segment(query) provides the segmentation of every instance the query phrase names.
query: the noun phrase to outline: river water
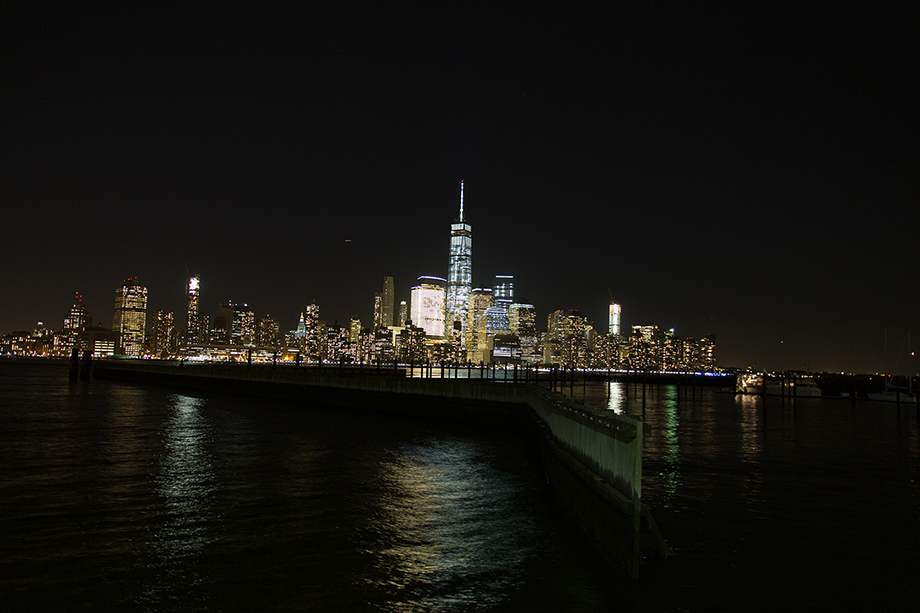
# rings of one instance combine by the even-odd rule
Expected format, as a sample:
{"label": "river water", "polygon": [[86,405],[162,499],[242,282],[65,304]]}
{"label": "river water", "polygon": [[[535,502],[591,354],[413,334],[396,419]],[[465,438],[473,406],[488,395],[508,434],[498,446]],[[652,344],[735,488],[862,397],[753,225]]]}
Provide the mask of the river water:
{"label": "river water", "polygon": [[255,610],[378,611],[734,611],[899,609],[917,602],[920,565],[920,450],[917,408],[826,399],[771,400],[697,390],[694,399],[672,387],[648,387],[644,407],[635,389],[597,383],[573,393],[588,404],[643,417],[653,430],[646,440],[644,495],[673,553],[664,564],[645,566],[637,583],[613,575],[601,565],[550,493],[533,449],[514,432],[386,414],[304,406],[295,403],[96,380],[70,382],[65,367],[23,365],[0,362],[0,602],[4,611],[251,611]]}

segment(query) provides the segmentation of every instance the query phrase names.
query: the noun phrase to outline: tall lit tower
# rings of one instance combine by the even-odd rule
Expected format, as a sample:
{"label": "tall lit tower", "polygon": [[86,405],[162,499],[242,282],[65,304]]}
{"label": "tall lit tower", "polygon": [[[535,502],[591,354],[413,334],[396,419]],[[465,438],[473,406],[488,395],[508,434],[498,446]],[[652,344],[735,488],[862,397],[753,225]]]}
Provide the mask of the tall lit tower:
{"label": "tall lit tower", "polygon": [[459,216],[451,226],[451,236],[449,258],[449,266],[445,304],[446,328],[450,329],[453,321],[460,321],[462,326],[466,325],[468,318],[468,306],[471,289],[471,251],[472,245],[471,226],[464,221],[463,181],[461,181],[460,192],[460,205]]}
{"label": "tall lit tower", "polygon": [[125,281],[122,286],[116,290],[113,330],[118,333],[118,344],[116,353],[129,356],[141,356],[144,352],[146,320],[147,288],[140,285],[135,277]]}
{"label": "tall lit tower", "polygon": [[418,285],[411,288],[410,294],[411,304],[411,320],[414,325],[425,330],[426,335],[432,338],[445,336],[445,330],[444,315],[446,311],[445,306],[445,280],[440,278],[421,275],[418,279]]}
{"label": "tall lit tower", "polygon": [[392,276],[385,276],[381,299],[381,322],[383,327],[393,327],[394,319],[394,281]]}
{"label": "tall lit tower", "polygon": [[184,344],[187,346],[200,345],[205,344],[202,331],[202,322],[199,309],[200,283],[200,278],[198,274],[192,274],[188,276],[187,291],[187,311],[185,340]]}
{"label": "tall lit tower", "polygon": [[608,317],[609,331],[609,336],[619,336],[621,327],[621,305],[611,300],[609,307],[609,313]]}

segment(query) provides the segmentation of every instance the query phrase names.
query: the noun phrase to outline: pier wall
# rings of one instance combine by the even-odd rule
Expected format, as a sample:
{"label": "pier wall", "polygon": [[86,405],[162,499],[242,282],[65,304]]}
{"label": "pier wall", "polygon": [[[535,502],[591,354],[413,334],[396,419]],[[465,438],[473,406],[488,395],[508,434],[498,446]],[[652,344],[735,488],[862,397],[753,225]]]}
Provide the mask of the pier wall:
{"label": "pier wall", "polygon": [[183,387],[306,401],[312,405],[328,405],[365,410],[383,410],[514,427],[530,432],[537,444],[549,480],[563,502],[604,558],[612,565],[634,577],[638,575],[643,507],[641,501],[642,445],[645,426],[636,419],[606,411],[592,410],[534,384],[470,379],[409,378],[399,371],[339,372],[309,368],[207,364],[130,360],[101,360],[96,364],[95,377],[174,385]]}

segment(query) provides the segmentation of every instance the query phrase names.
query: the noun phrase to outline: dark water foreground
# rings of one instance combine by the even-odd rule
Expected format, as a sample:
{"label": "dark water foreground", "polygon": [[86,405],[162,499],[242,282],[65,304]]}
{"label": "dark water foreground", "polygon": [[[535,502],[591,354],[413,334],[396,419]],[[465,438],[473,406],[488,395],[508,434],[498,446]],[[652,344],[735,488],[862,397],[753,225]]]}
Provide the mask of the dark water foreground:
{"label": "dark water foreground", "polygon": [[[305,408],[288,403],[100,381],[69,382],[65,367],[0,365],[0,600],[3,610],[234,611],[269,610],[465,611],[472,610],[658,611],[861,610],[916,605],[920,572],[920,453],[916,409],[808,398],[793,405],[700,391],[695,402],[677,402],[673,387],[648,390],[644,417],[654,430],[646,442],[644,494],[674,553],[662,567],[645,567],[638,583],[612,577],[569,524],[548,490],[535,454],[516,433],[401,417]],[[640,398],[598,384],[589,388],[587,402],[641,415]]]}

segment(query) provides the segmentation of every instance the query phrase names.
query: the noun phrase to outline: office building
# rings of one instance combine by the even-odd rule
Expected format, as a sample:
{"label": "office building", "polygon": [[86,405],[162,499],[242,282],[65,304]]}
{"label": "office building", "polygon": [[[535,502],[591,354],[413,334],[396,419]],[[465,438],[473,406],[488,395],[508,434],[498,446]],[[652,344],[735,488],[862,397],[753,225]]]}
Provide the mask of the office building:
{"label": "office building", "polygon": [[609,330],[608,334],[612,336],[619,336],[621,327],[621,305],[613,301],[609,304],[608,323]]}
{"label": "office building", "polygon": [[524,301],[512,303],[508,311],[508,315],[511,332],[519,338],[522,362],[530,364],[539,363],[542,359],[537,345],[536,312],[534,305]]}
{"label": "office building", "polygon": [[80,333],[92,326],[92,318],[88,311],[83,303],[82,297],[77,291],[74,302],[64,318],[61,332],[54,336],[54,351],[56,355],[69,357],[73,348],[81,351]]}
{"label": "office building", "polygon": [[489,360],[486,355],[489,351],[487,344],[487,310],[492,307],[494,302],[492,289],[486,288],[475,288],[471,292],[468,308],[466,336],[466,352],[468,360],[475,363]]}
{"label": "office building", "polygon": [[514,300],[514,279],[513,275],[496,275],[494,279],[493,292],[495,304],[507,311],[509,306]]}
{"label": "office building", "polygon": [[174,343],[175,335],[174,313],[160,310],[156,314],[153,324],[153,336],[151,346],[151,353],[154,357],[163,358],[167,358],[176,351]]}
{"label": "office building", "polygon": [[115,350],[117,354],[136,357],[144,354],[144,347],[146,323],[147,288],[140,285],[135,277],[125,281],[121,287],[116,290],[113,324],[113,330],[116,334],[117,342]]}
{"label": "office building", "polygon": [[349,339],[351,343],[356,343],[360,340],[361,326],[361,320],[357,317],[352,317],[350,321],[349,332]]}
{"label": "office building", "polygon": [[385,277],[381,295],[380,296],[380,327],[388,328],[393,326],[394,322],[394,281],[392,276]]}
{"label": "office building", "polygon": [[242,306],[234,304],[232,324],[232,337],[231,344],[239,346],[250,346],[254,345],[256,334],[254,313],[248,309],[248,305],[245,302]]}
{"label": "office building", "polygon": [[208,329],[204,322],[200,312],[200,278],[198,274],[190,274],[187,280],[186,312],[185,333],[183,343],[184,347],[195,346],[200,346],[206,344],[205,333]]}
{"label": "office building", "polygon": [[462,328],[467,320],[468,304],[471,291],[471,256],[472,242],[471,227],[464,218],[463,181],[461,181],[460,192],[460,203],[459,216],[451,226],[451,234],[449,254],[449,266],[446,290],[446,304],[445,309],[448,328],[452,329],[452,322],[460,320]]}
{"label": "office building", "polygon": [[426,335],[430,338],[438,337],[443,339],[445,335],[445,293],[447,281],[442,278],[426,276],[419,276],[418,285],[411,288],[410,301],[411,320],[414,325],[425,330]]}

